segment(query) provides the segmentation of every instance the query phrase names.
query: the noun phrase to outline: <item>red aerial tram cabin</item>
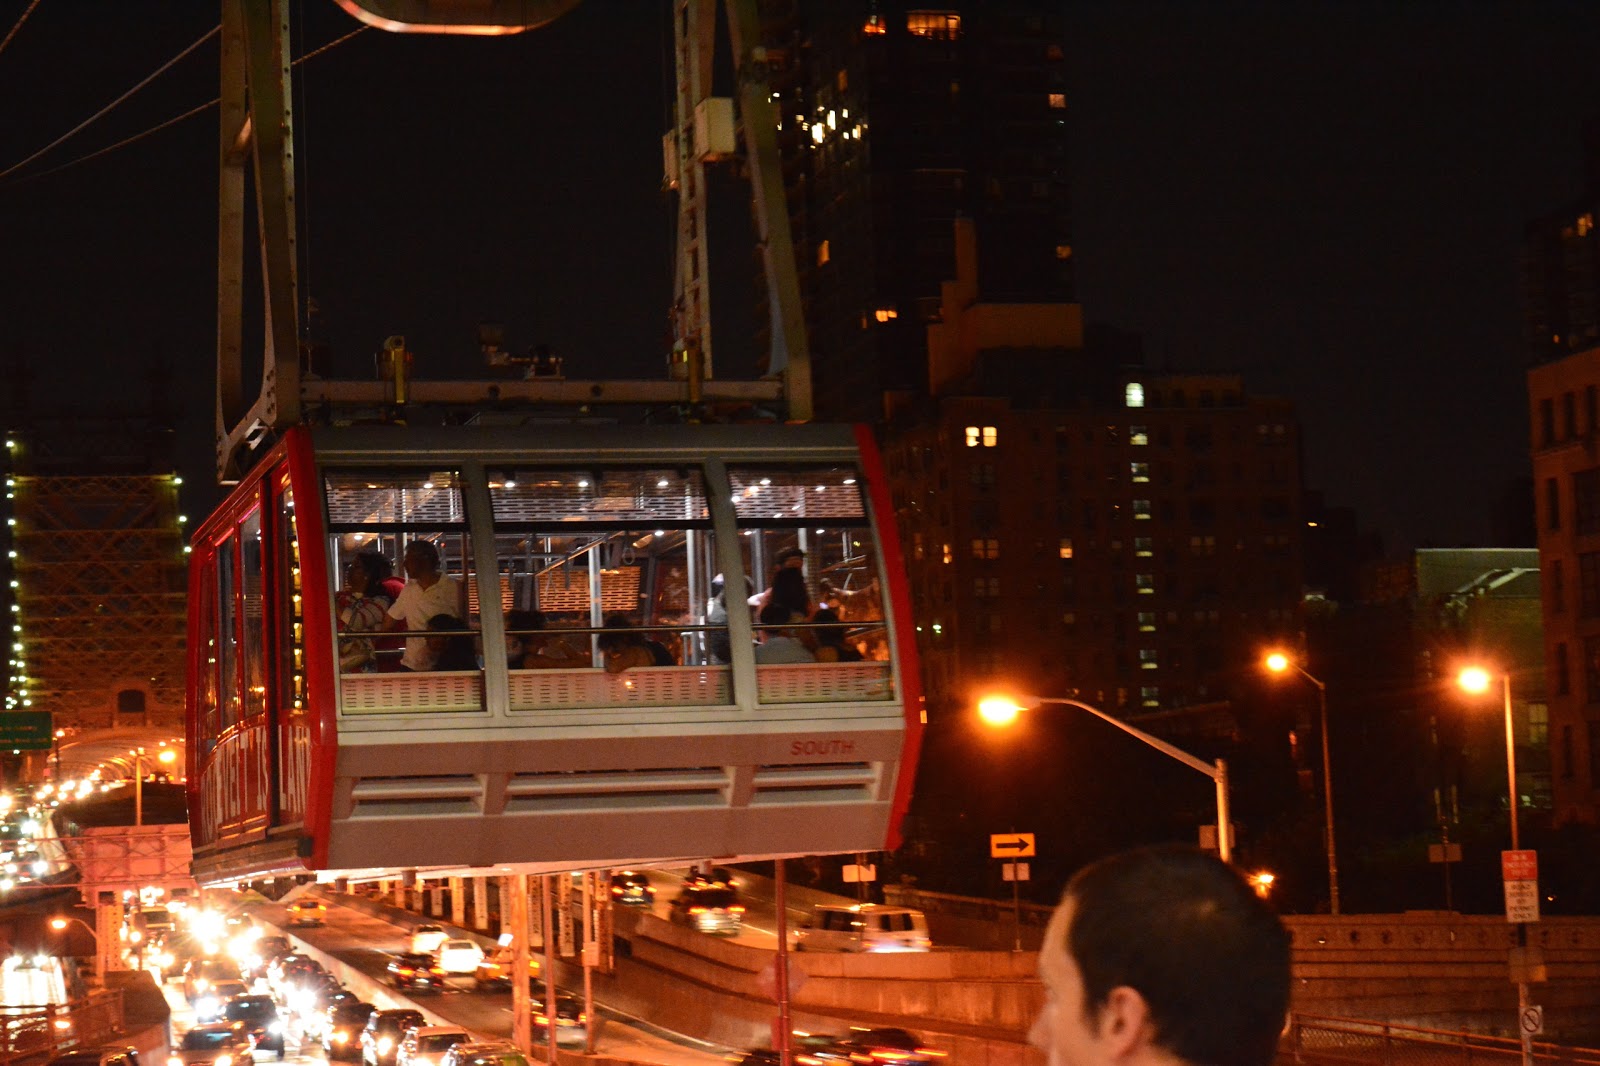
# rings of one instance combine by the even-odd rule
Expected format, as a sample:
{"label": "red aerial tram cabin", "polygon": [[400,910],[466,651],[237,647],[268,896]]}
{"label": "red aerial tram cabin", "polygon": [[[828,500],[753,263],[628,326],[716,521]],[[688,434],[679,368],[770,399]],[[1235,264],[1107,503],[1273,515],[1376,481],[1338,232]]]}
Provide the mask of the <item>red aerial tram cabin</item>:
{"label": "red aerial tram cabin", "polygon": [[[911,793],[921,714],[909,603],[882,466],[867,430],[825,425],[527,426],[290,428],[194,536],[189,590],[188,781],[196,878],[212,884],[271,876],[489,867],[535,872],[700,859],[869,851],[892,845]],[[378,551],[399,567],[406,545],[421,539],[437,549],[444,575],[462,584],[463,633],[477,654],[463,668],[414,672],[397,667],[398,639],[340,630],[334,606],[342,575],[357,552]],[[856,661],[765,663],[756,648],[766,632],[744,600],[767,585],[778,551],[799,546],[811,600],[835,606]],[[668,650],[673,665],[606,669],[607,622],[617,616]],[[509,617],[515,641],[561,640],[579,658],[539,670],[505,653]],[[727,574],[725,612],[712,603],[713,580]]]}

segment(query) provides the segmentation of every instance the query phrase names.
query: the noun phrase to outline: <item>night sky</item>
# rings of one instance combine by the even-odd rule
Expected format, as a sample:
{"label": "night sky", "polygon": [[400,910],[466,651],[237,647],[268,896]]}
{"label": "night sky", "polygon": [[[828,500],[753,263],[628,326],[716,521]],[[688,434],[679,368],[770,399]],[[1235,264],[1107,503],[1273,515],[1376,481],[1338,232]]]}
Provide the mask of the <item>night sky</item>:
{"label": "night sky", "polygon": [[[1581,121],[1600,112],[1600,3],[1152,4],[1066,4],[1075,257],[1086,316],[1142,333],[1155,366],[1243,374],[1251,391],[1291,396],[1304,421],[1308,486],[1357,511],[1391,549],[1489,542],[1488,507],[1527,466],[1516,267],[1523,222],[1572,201],[1582,189]],[[297,124],[301,153],[302,288],[323,310],[310,329],[334,346],[339,374],[363,373],[385,335],[405,333],[426,376],[456,376],[477,366],[476,323],[504,322],[510,348],[552,343],[575,376],[657,376],[666,346],[674,222],[660,187],[660,135],[667,126],[668,42],[657,5],[634,0],[591,0],[550,29],[509,39],[461,40],[364,33],[299,68]],[[158,360],[177,371],[185,473],[192,483],[209,481],[213,398],[216,114],[211,110],[93,161],[41,174],[214,98],[218,51],[211,41],[83,133],[0,182],[0,361],[26,360],[40,403],[108,408],[142,393],[145,367]],[[0,53],[0,170],[9,170],[129,89],[216,24],[216,4],[44,0]],[[328,0],[303,0],[297,55],[356,26]],[[740,338],[719,336],[718,364],[726,373],[752,357]],[[13,28],[29,0],[0,0],[0,37]],[[742,282],[713,299],[747,303]],[[731,252],[735,279],[749,262],[742,248]]]}

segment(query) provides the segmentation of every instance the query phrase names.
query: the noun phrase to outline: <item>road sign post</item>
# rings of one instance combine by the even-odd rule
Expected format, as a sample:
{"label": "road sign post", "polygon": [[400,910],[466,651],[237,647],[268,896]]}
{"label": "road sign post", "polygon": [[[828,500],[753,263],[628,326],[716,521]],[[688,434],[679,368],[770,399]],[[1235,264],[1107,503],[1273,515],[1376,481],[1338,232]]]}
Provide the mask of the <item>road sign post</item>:
{"label": "road sign post", "polygon": [[[1036,856],[1034,833],[1012,833],[990,835],[991,858],[1016,860]],[[1028,863],[1008,862],[1002,865],[1002,877],[1012,882],[1013,896],[1014,951],[1020,952],[1022,948],[1020,930],[1020,899],[1019,882],[1028,879]]]}

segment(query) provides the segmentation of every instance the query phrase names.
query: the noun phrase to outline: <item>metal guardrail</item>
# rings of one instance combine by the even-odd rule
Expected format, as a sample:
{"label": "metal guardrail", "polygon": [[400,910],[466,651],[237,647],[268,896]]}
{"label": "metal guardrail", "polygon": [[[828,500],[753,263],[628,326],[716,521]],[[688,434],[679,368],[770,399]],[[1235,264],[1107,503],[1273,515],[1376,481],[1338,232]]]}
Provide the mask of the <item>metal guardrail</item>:
{"label": "metal guardrail", "polygon": [[92,1047],[108,1041],[124,1029],[124,998],[121,990],[101,990],[90,993],[87,999],[57,1005],[0,1007],[0,1066],[10,1066],[14,1063],[42,1064],[59,1053],[79,1047]]}
{"label": "metal guardrail", "polygon": [[[1350,1019],[1293,1014],[1277,1061],[1318,1066],[1353,1064],[1388,1066],[1460,1066],[1464,1064],[1521,1063],[1520,1042],[1514,1039]],[[1600,1050],[1534,1042],[1533,1062],[1553,1066],[1600,1066]]]}

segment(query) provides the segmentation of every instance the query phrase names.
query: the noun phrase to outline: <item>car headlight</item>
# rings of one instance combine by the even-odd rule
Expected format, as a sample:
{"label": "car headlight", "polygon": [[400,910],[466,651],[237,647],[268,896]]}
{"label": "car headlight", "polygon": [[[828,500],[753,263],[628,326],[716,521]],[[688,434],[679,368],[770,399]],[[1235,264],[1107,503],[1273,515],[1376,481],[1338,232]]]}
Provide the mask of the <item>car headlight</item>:
{"label": "car headlight", "polygon": [[202,997],[196,1001],[195,1010],[197,1014],[208,1015],[216,1012],[219,1006],[219,1002],[214,997]]}
{"label": "car headlight", "polygon": [[269,1023],[268,1032],[277,1035],[282,1034],[285,1030],[284,1023],[280,1020]]}
{"label": "car headlight", "polygon": [[333,1043],[342,1044],[349,1042],[349,1033],[342,1031],[336,1031],[332,1037]]}
{"label": "car headlight", "polygon": [[393,1046],[392,1038],[384,1037],[378,1040],[377,1045],[377,1050],[380,1055],[386,1055]]}
{"label": "car headlight", "polygon": [[232,1066],[233,1060],[231,1055],[225,1053],[218,1055],[213,1062],[213,1066]]}
{"label": "car headlight", "polygon": [[178,1056],[170,1056],[167,1061],[167,1066],[183,1066],[183,1060]]}

